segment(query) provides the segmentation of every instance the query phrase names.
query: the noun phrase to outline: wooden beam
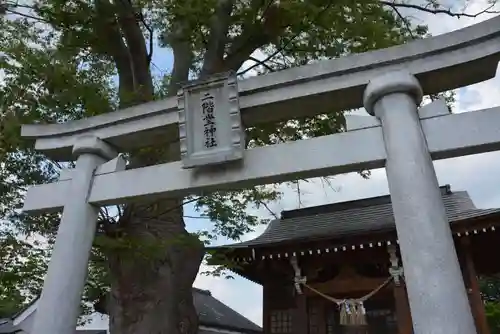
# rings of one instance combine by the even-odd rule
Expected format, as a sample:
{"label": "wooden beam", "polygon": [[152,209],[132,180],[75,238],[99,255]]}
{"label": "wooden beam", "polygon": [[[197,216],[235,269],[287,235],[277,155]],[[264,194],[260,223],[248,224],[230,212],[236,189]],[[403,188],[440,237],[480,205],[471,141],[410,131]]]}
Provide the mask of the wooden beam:
{"label": "wooden beam", "polygon": [[307,306],[308,301],[306,295],[302,294],[300,295],[296,295],[296,307],[292,312],[293,316],[292,321],[292,334],[303,334],[308,332],[308,304]]}
{"label": "wooden beam", "polygon": [[263,285],[263,314],[262,312],[263,320],[262,318],[263,332],[266,334],[271,333],[271,314],[270,299],[270,295],[269,291],[270,287],[269,284],[265,284],[267,283],[266,281]]}
{"label": "wooden beam", "polygon": [[[311,287],[327,295],[339,296],[343,296],[348,293],[360,293],[369,292],[374,290],[386,281],[387,278],[375,278],[365,277],[357,273],[352,266],[346,265],[341,267],[340,273],[334,279],[321,283],[308,283]],[[305,294],[309,296],[318,296],[316,293],[308,289],[305,289]]]}

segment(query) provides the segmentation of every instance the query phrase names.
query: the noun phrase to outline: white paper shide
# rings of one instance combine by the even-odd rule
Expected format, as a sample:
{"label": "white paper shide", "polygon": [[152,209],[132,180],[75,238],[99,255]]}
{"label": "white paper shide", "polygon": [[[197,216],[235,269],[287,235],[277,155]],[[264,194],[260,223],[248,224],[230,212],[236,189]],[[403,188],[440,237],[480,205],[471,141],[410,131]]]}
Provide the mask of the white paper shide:
{"label": "white paper shide", "polygon": [[178,92],[179,130],[181,156],[184,168],[191,168],[224,163],[242,159],[243,157],[244,143],[239,106],[237,80],[235,75],[231,73],[225,73],[205,79],[188,83]]}

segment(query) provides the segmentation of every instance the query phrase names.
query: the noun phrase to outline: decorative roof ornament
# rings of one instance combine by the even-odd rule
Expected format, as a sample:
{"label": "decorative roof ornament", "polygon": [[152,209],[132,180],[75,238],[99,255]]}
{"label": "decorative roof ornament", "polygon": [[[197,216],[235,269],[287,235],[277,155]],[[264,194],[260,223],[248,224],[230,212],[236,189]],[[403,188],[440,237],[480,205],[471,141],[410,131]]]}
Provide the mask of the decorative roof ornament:
{"label": "decorative roof ornament", "polygon": [[389,268],[389,272],[390,274],[393,278],[396,286],[400,286],[401,282],[401,279],[403,279],[403,273],[404,275],[403,267],[399,265],[399,259],[396,253],[396,247],[393,245],[389,245],[388,248],[388,252],[390,256],[391,267]]}
{"label": "decorative roof ornament", "polygon": [[295,273],[294,280],[295,287],[298,294],[302,294],[303,292],[302,291],[301,284],[305,284],[307,282],[307,278],[301,274],[301,268],[299,267],[297,258],[295,255],[291,257],[290,262],[293,268]]}

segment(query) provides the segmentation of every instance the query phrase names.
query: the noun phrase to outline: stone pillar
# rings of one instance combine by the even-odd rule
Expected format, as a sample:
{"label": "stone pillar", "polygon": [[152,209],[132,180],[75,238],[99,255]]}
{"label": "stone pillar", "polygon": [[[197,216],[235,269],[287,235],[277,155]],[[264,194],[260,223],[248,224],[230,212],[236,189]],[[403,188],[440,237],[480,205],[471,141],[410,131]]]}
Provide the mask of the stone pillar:
{"label": "stone pillar", "polygon": [[422,90],[416,78],[409,73],[403,71],[387,73],[369,82],[364,94],[364,106],[369,113],[378,117],[381,122],[387,156],[386,170],[404,270],[413,325],[415,334],[476,334],[475,327],[449,225],[434,169],[416,109],[422,98]]}
{"label": "stone pillar", "polygon": [[31,334],[74,334],[80,313],[80,302],[87,275],[88,261],[96,229],[96,225],[99,208],[88,204],[87,199],[92,183],[94,172],[98,166],[116,156],[116,152],[104,142],[95,137],[83,137],[73,146],[73,153],[77,159],[75,169],[72,175],[71,186],[63,212],[43,289],[42,296],[38,302],[36,314]]}

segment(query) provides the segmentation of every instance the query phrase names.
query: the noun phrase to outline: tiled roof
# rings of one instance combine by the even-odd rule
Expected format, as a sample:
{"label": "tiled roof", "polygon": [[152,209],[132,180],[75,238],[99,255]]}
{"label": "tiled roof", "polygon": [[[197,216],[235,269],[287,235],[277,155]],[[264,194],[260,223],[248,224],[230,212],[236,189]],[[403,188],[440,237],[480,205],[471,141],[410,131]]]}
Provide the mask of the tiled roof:
{"label": "tiled roof", "polygon": [[243,333],[261,333],[262,329],[258,326],[211,295],[209,291],[193,288],[194,305],[198,313],[200,325],[203,326],[212,327],[231,330]]}
{"label": "tiled roof", "polygon": [[[199,325],[211,328],[215,334],[217,329],[224,330],[229,330],[236,333],[247,334],[253,334],[262,333],[262,329],[260,327],[243,316],[211,295],[210,291],[193,288],[193,299],[194,305],[199,317]],[[12,318],[10,319],[0,319],[0,334],[6,334],[15,333],[15,328],[12,324]],[[212,334],[208,331],[200,330],[200,334]],[[30,305],[36,302],[35,299]]]}
{"label": "tiled roof", "polygon": [[203,328],[198,330],[198,334],[213,334],[230,333],[237,333],[239,332],[228,331],[224,332],[220,330],[213,328]]}
{"label": "tiled roof", "polygon": [[[264,233],[255,239],[232,245],[219,246],[223,248],[237,248],[256,247],[295,241],[300,241],[325,238],[338,238],[355,235],[362,235],[379,231],[393,231],[395,227],[390,195],[377,197],[294,210],[282,212],[281,219],[271,221]],[[500,213],[500,209],[477,209],[466,191],[451,192],[449,185],[440,188],[449,222],[454,223],[468,219],[486,216]]]}

